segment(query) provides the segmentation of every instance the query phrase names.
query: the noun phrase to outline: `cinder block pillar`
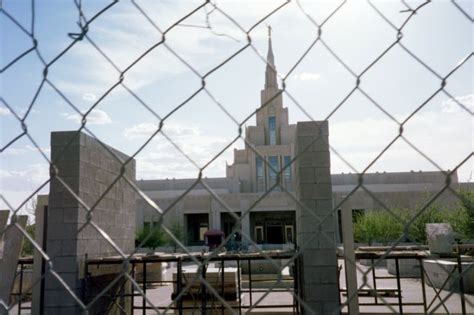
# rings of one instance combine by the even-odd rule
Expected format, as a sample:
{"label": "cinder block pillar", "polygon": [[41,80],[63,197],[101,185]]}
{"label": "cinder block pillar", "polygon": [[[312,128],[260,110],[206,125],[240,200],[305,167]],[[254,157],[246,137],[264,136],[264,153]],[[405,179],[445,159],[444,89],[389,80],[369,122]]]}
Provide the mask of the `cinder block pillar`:
{"label": "cinder block pillar", "polygon": [[211,203],[210,220],[210,229],[214,229],[221,230],[221,214],[219,210],[220,209],[220,205],[216,200],[212,199],[211,200],[210,205]]}
{"label": "cinder block pillar", "polygon": [[[91,258],[119,255],[114,249],[94,227],[87,223],[87,212],[70,190],[90,207],[100,200],[92,213],[92,221],[106,233],[124,253],[129,253],[134,249],[135,226],[135,211],[136,193],[124,179],[114,181],[122,172],[122,164],[108,151],[111,151],[123,161],[129,159],[126,155],[110,147],[106,148],[97,140],[85,134],[76,132],[53,132],[51,136],[51,158],[58,171],[56,178],[52,177],[49,196],[49,204],[46,222],[47,227],[46,238],[46,252],[51,257],[53,269],[61,276],[70,291],[66,290],[51,274],[46,274],[42,304],[44,314],[82,314],[82,310],[69,292],[73,293],[86,304],[103,289],[122,271],[120,265],[115,268],[104,268],[94,273],[90,281],[103,287],[85,286],[84,259]],[[111,304],[111,296],[115,294],[122,283],[118,281],[115,286],[105,293],[89,310],[89,314],[99,314],[105,312]],[[135,180],[135,162],[133,161],[125,167],[124,174],[129,180]],[[69,189],[59,181],[58,176],[65,182]]]}
{"label": "cinder block pillar", "polygon": [[[250,207],[249,201],[245,199],[240,201],[241,221],[241,232],[249,237],[251,236],[250,227],[250,213],[246,214],[248,215],[243,216],[244,212]],[[242,245],[244,248],[247,247],[249,242],[246,238],[242,238]]]}
{"label": "cinder block pillar", "polygon": [[[299,264],[300,270],[299,277],[300,289],[304,300],[312,310],[303,309],[303,313],[329,314],[338,313],[338,308],[340,303],[338,281],[336,246],[336,216],[332,212],[333,203],[332,196],[332,187],[330,171],[330,155],[328,141],[328,121],[319,121],[317,122],[298,122],[296,132],[296,154],[299,158],[295,161],[296,177],[296,193],[299,200],[305,207],[298,206],[296,214],[297,230],[297,243],[301,251]],[[318,222],[324,220],[323,224]]]}

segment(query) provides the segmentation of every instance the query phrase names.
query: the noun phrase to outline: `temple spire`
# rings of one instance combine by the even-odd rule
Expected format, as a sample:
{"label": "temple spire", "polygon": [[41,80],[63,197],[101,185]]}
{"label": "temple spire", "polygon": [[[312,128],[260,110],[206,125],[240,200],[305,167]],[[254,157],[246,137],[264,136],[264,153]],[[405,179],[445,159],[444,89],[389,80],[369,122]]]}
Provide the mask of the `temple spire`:
{"label": "temple spire", "polygon": [[267,63],[265,77],[265,88],[278,88],[277,81],[277,75],[275,69],[274,57],[272,47],[271,34],[272,30],[271,26],[268,26],[268,44]]}

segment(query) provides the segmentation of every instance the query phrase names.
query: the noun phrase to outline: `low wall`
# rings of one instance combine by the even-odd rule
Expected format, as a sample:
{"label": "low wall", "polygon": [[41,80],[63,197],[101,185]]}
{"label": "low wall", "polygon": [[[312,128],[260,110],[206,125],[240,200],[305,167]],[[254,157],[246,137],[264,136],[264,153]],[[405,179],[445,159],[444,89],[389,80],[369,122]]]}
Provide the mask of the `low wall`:
{"label": "low wall", "polygon": [[[414,259],[409,258],[409,259],[398,259],[399,271],[399,275],[403,277],[408,277],[419,278],[421,273],[420,262],[418,259]],[[387,259],[386,264],[388,273],[392,275],[396,275],[396,259]]]}
{"label": "low wall", "polygon": [[[444,290],[453,291],[459,291],[459,286],[458,271],[455,271],[452,277],[448,281],[447,279],[449,275],[457,265],[457,261],[454,259],[427,259],[423,261],[423,266],[432,283],[428,280],[425,280],[427,284],[436,288],[440,289],[447,280],[447,282],[443,288]],[[474,262],[472,257],[465,257],[462,262],[462,269],[465,270],[470,268],[463,276],[464,293],[474,294],[474,266],[472,266]]]}

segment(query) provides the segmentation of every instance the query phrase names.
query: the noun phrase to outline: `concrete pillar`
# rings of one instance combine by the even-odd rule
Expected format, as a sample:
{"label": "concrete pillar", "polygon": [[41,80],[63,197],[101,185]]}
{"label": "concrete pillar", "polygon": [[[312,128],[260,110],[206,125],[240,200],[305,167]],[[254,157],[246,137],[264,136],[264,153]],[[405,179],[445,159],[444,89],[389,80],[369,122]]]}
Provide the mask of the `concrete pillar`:
{"label": "concrete pillar", "polygon": [[[32,283],[39,283],[32,288],[32,315],[40,315],[41,282],[39,282],[41,277],[45,270],[43,257],[39,251],[35,250],[33,254],[33,274]],[[45,218],[47,210],[48,200],[48,195],[38,195],[35,213],[35,242],[45,250],[46,250],[45,241],[43,237],[46,229],[45,224]]]}
{"label": "concrete pillar", "polygon": [[[297,233],[297,243],[301,251],[299,265],[299,273],[300,288],[303,299],[311,309],[309,310],[303,309],[303,313],[328,314],[338,313],[340,301],[339,295],[336,247],[336,216],[333,212],[332,188],[330,170],[330,156],[328,142],[328,121],[318,122],[298,122],[296,130],[296,154],[298,158],[295,163],[296,175],[296,193],[299,200],[305,207],[298,206],[296,211]],[[318,221],[326,219],[321,225]]]}
{"label": "concrete pillar", "polygon": [[22,243],[24,235],[14,224],[16,221],[23,229],[26,227],[28,216],[24,215],[19,215],[21,216],[12,217],[10,224],[4,231],[4,237],[3,254],[0,258],[0,311],[3,311],[1,304],[8,306],[10,302],[10,296],[14,283],[18,262],[21,252]]}
{"label": "concrete pillar", "polygon": [[211,203],[210,216],[209,220],[210,222],[210,229],[214,229],[221,230],[221,214],[219,210],[220,209],[220,205],[215,199],[211,199],[210,205]]}
{"label": "concrete pillar", "polygon": [[[248,236],[249,237],[251,237],[250,230],[250,213],[249,213],[245,216],[243,216],[244,212],[248,209],[250,205],[248,199],[246,199],[240,201],[240,206],[242,223],[241,228],[242,233]],[[246,238],[242,238],[242,246],[245,248],[248,244],[249,243],[247,239]]]}
{"label": "concrete pillar", "polygon": [[346,284],[348,297],[352,297],[348,305],[350,315],[359,315],[358,291],[357,276],[357,270],[355,256],[352,212],[352,208],[348,200],[342,205],[341,214],[341,222],[343,234],[344,257],[346,280]]}

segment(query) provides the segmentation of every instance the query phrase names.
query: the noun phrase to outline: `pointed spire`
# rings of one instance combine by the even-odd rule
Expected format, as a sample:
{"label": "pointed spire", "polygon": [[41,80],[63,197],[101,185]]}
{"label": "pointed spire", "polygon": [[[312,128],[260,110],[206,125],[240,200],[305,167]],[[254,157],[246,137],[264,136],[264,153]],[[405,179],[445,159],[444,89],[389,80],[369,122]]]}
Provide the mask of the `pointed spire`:
{"label": "pointed spire", "polygon": [[265,88],[278,88],[277,81],[277,76],[275,67],[274,58],[272,47],[271,34],[272,30],[271,26],[268,26],[268,44],[267,63],[265,77]]}

